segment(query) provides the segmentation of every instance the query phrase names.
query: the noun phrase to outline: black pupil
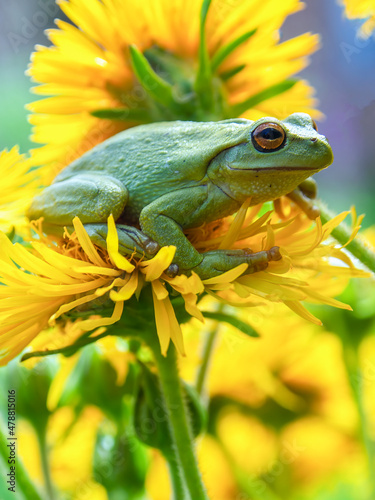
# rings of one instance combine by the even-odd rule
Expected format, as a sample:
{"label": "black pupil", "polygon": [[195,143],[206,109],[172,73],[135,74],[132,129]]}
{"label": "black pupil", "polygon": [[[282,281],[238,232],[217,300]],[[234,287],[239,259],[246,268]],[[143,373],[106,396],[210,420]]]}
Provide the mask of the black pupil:
{"label": "black pupil", "polygon": [[263,139],[270,140],[274,140],[280,138],[282,135],[280,131],[276,129],[272,128],[267,128],[263,130],[262,130],[260,134],[260,135]]}

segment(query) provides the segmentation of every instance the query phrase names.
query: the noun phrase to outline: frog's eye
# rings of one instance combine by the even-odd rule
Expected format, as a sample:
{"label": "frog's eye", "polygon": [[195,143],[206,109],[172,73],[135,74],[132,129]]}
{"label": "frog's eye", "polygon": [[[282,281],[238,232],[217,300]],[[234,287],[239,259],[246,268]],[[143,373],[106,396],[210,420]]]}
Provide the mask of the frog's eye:
{"label": "frog's eye", "polygon": [[252,133],[252,141],[254,146],[258,151],[265,152],[273,152],[282,148],[285,145],[286,135],[284,130],[279,124],[269,122],[260,124]]}
{"label": "frog's eye", "polygon": [[312,122],[312,123],[314,130],[318,132],[318,128],[316,123],[313,119]]}

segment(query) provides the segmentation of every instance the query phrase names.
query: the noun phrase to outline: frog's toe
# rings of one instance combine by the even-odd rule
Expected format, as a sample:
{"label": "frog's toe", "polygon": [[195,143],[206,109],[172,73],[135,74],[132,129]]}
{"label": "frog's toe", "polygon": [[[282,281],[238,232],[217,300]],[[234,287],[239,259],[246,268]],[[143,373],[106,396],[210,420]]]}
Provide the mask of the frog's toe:
{"label": "frog's toe", "polygon": [[319,207],[315,206],[317,205],[312,205],[307,211],[306,213],[309,219],[314,220],[318,217],[319,217],[321,212],[320,211]]}
{"label": "frog's toe", "polygon": [[136,252],[138,257],[146,256],[146,258],[152,258],[160,249],[160,245],[155,241],[150,238],[141,231],[135,227],[122,224],[116,224],[119,241],[119,252],[126,255]]}
{"label": "frog's toe", "polygon": [[155,241],[150,239],[149,238],[147,242],[146,240],[143,244],[146,252],[151,255],[155,255],[160,249],[160,245]]}
{"label": "frog's toe", "polygon": [[280,248],[276,246],[273,247],[267,251],[267,254],[269,261],[278,261],[282,259],[282,256],[280,252]]}
{"label": "frog's toe", "polygon": [[250,266],[246,272],[245,270],[245,274],[252,274],[258,272],[263,271],[268,268],[268,262],[261,262],[254,264],[251,267]]}
{"label": "frog's toe", "polygon": [[173,278],[177,276],[179,272],[179,266],[176,264],[173,263],[169,265],[169,266],[165,271],[165,273],[168,277]]}

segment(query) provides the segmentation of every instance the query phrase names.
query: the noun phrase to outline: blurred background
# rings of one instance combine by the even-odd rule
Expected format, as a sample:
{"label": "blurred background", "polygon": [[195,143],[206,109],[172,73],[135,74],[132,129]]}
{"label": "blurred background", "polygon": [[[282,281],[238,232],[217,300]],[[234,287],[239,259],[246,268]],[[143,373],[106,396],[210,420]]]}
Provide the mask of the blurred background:
{"label": "blurred background", "polygon": [[[327,117],[319,124],[319,130],[328,137],[335,155],[335,163],[317,176],[321,196],[334,211],[346,210],[354,203],[359,213],[367,213],[363,226],[369,226],[375,223],[375,204],[373,200],[373,190],[375,186],[375,142],[373,138],[375,105],[375,36],[363,41],[356,34],[361,22],[346,19],[343,14],[343,7],[335,0],[306,0],[306,9],[288,18],[282,29],[282,39],[286,40],[305,32],[321,33],[322,48],[312,56],[311,64],[299,75],[305,78],[315,87],[320,109]],[[48,44],[43,30],[53,27],[54,17],[66,18],[52,0],[0,0],[0,149],[20,144],[21,152],[25,152],[31,147],[30,130],[24,105],[36,98],[30,92],[30,81],[24,73],[35,44]]]}

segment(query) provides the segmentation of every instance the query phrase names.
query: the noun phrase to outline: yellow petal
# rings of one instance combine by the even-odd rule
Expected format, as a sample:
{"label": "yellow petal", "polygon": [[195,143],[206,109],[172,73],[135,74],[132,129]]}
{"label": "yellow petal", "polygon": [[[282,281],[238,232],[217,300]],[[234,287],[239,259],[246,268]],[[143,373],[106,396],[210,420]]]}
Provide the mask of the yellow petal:
{"label": "yellow petal", "polygon": [[203,281],[204,285],[218,284],[225,283],[229,283],[233,281],[243,274],[248,267],[248,264],[244,263],[218,276],[204,280]]}
{"label": "yellow petal", "polygon": [[104,317],[97,319],[90,319],[82,321],[77,321],[74,326],[74,331],[80,330],[84,331],[88,331],[93,330],[102,326],[108,326],[113,324],[120,320],[122,313],[124,305],[123,301],[115,302],[115,306],[111,317]]}
{"label": "yellow petal", "polygon": [[351,212],[347,211],[340,214],[339,214],[323,225],[323,239],[326,239],[331,233],[347,216],[347,215]]}
{"label": "yellow petal", "polygon": [[239,234],[245,219],[247,211],[251,201],[251,198],[248,198],[241,206],[236,215],[231,225],[229,230],[223,239],[219,246],[219,249],[228,249],[232,248],[233,244],[239,239]]}
{"label": "yellow petal", "polygon": [[143,261],[140,263],[140,267],[145,276],[146,281],[152,281],[158,279],[161,275],[169,266],[172,262],[175,254],[176,248],[175,246],[165,246],[160,249],[156,256],[149,260]]}
{"label": "yellow petal", "polygon": [[187,293],[189,294],[184,294],[183,297],[185,304],[185,308],[188,313],[192,316],[199,320],[199,321],[204,322],[204,317],[199,309],[196,304],[197,304],[197,297],[198,296],[193,293]]}
{"label": "yellow petal", "polygon": [[184,345],[182,333],[181,328],[178,322],[172,305],[169,296],[163,300],[168,317],[169,321],[170,336],[178,351],[182,356],[186,356]]}
{"label": "yellow petal", "polygon": [[182,294],[192,293],[197,294],[201,294],[204,290],[204,285],[199,277],[196,273],[192,272],[192,274],[188,277],[185,275],[180,275],[173,278],[166,278],[166,281],[177,291]]}
{"label": "yellow petal", "polygon": [[297,314],[303,318],[311,322],[320,326],[322,325],[322,322],[308,311],[300,302],[294,301],[284,301],[285,305],[288,307]]}
{"label": "yellow petal", "polygon": [[135,271],[130,275],[130,277],[127,283],[117,292],[113,289],[110,293],[110,298],[115,301],[125,301],[131,298],[135,292],[137,288],[138,284],[138,273],[139,272]]}
{"label": "yellow petal", "polygon": [[159,300],[156,295],[153,289],[152,290],[154,307],[155,321],[161,349],[162,355],[166,356],[170,341],[171,337],[170,326],[168,315],[165,305],[164,300]]}
{"label": "yellow petal", "polygon": [[83,225],[79,218],[75,217],[73,220],[73,224],[80,244],[91,261],[91,262],[100,267],[106,267],[105,262],[101,258],[94,246],[90,238],[85,230]]}
{"label": "yellow petal", "polygon": [[125,271],[129,273],[135,269],[135,266],[130,263],[125,257],[118,252],[118,236],[116,227],[114,219],[112,213],[108,218],[108,226],[107,243],[107,247],[108,253],[112,262],[116,267]]}
{"label": "yellow petal", "polygon": [[74,308],[91,301],[97,299],[97,297],[96,293],[92,294],[89,294],[61,306],[56,313],[51,316],[50,321],[49,319],[50,324],[55,321],[58,317]]}
{"label": "yellow petal", "polygon": [[158,280],[153,280],[151,283],[153,290],[153,291],[155,295],[158,300],[162,300],[166,298],[169,295],[167,290],[165,286]]}

